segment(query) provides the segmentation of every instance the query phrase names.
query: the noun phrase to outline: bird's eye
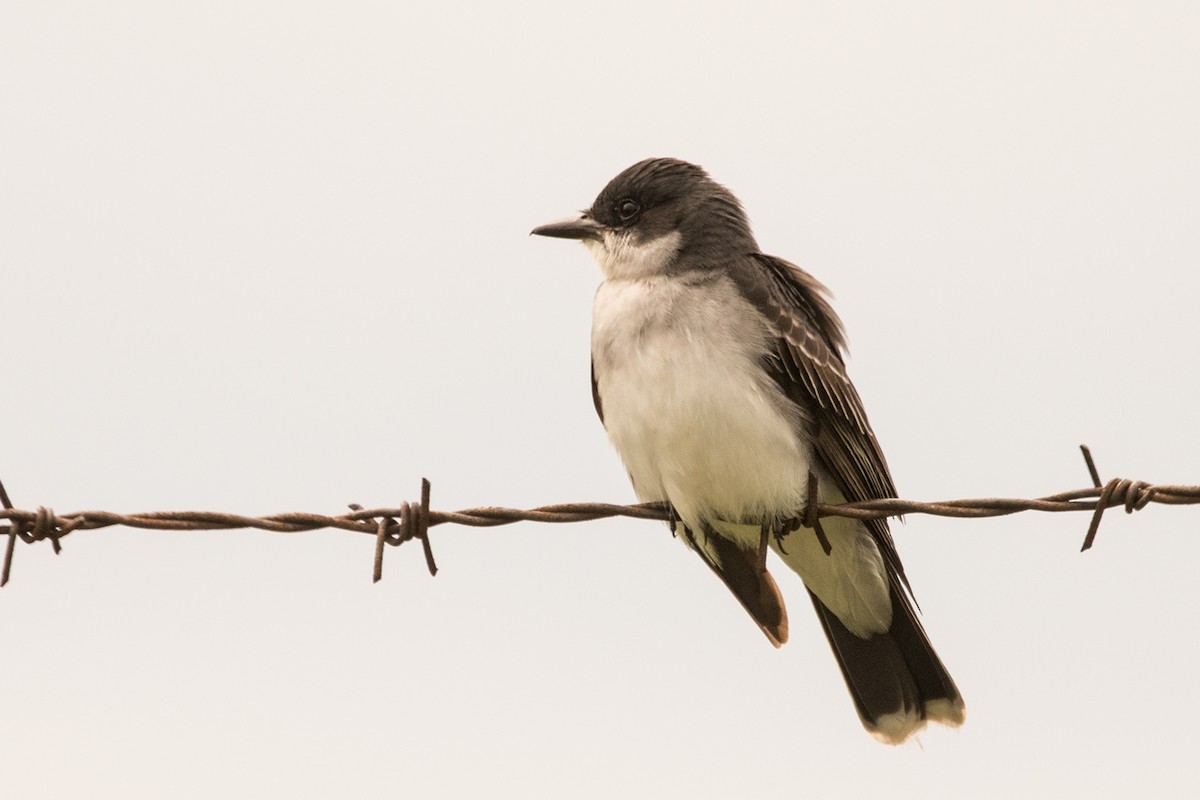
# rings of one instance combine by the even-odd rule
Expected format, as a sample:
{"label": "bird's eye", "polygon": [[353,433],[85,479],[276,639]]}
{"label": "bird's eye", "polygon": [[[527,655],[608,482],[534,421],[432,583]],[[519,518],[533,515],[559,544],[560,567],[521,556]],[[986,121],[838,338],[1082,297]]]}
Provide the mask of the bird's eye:
{"label": "bird's eye", "polygon": [[618,203],[616,210],[622,221],[629,221],[635,217],[640,211],[640,205],[629,198]]}

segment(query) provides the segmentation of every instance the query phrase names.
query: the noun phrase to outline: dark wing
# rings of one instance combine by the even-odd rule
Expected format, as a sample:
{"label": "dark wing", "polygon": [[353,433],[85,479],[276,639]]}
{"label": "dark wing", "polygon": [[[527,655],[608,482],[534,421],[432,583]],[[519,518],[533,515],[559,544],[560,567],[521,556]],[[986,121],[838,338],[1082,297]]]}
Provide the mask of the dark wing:
{"label": "dark wing", "polygon": [[[776,337],[774,352],[765,365],[787,396],[811,414],[815,428],[814,449],[850,502],[898,496],[882,452],[868,422],[861,399],[847,375],[842,353],[845,343],[841,323],[825,298],[825,287],[801,269],[781,259],[754,253],[733,266],[729,273],[745,299],[765,317]],[[890,566],[907,587],[903,570],[885,519],[865,521]]]}
{"label": "dark wing", "polygon": [[595,409],[603,426],[604,418],[602,404],[593,361],[591,365],[591,380],[592,396]]}

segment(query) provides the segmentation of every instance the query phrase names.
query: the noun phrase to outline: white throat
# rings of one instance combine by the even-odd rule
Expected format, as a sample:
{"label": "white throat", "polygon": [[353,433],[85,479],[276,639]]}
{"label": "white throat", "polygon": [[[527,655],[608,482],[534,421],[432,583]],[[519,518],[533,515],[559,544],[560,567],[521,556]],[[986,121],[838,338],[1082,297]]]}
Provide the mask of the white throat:
{"label": "white throat", "polygon": [[586,245],[606,279],[642,279],[663,274],[678,254],[682,238],[679,232],[672,232],[651,240],[638,242],[630,231],[620,231],[604,230],[600,240],[585,240]]}

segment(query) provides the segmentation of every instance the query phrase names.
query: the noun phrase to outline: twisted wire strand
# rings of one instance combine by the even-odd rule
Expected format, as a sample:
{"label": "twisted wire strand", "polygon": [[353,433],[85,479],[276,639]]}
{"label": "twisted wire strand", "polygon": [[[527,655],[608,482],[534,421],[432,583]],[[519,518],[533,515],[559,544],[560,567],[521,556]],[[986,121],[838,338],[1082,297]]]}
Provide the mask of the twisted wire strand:
{"label": "twisted wire strand", "polygon": [[[121,526],[149,530],[225,530],[254,529],[283,533],[295,533],[331,528],[368,534],[376,538],[373,580],[381,579],[384,545],[397,546],[413,539],[421,539],[429,573],[437,572],[427,529],[444,523],[474,527],[493,527],[524,521],[548,523],[571,523],[619,517],[673,522],[671,510],[666,502],[623,505],[604,503],[566,503],[527,509],[481,507],[449,512],[429,510],[430,483],[423,479],[420,503],[403,503],[399,507],[366,509],[352,504],[349,513],[335,516],[301,512],[284,513],[258,517],[210,511],[164,511],[124,514],[106,511],[82,511],[59,515],[42,506],[33,511],[14,508],[0,483],[0,519],[10,523],[0,529],[0,536],[7,536],[0,587],[9,580],[16,539],[30,544],[49,539],[56,553],[61,552],[61,540],[75,531]],[[924,502],[893,498],[835,504],[810,502],[816,494],[815,480],[810,482],[810,501],[802,522],[810,528],[820,517],[837,516],[863,520],[914,514],[959,518],[997,517],[1028,511],[1052,512],[1093,511],[1093,515],[1081,550],[1092,547],[1104,510],[1123,505],[1128,514],[1152,504],[1177,505],[1200,505],[1200,485],[1159,485],[1116,477],[1102,485],[1086,445],[1082,450],[1095,485],[1032,499],[1010,498],[979,498]]]}

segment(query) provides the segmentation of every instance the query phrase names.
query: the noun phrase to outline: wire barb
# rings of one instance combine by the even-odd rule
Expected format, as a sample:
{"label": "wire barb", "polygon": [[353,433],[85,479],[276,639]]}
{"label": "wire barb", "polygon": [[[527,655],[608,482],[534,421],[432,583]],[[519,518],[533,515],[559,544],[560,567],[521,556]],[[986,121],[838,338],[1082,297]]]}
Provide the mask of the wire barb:
{"label": "wire barb", "polygon": [[382,573],[384,549],[387,539],[389,522],[395,522],[385,517],[379,519],[377,526],[376,544],[374,556],[373,575],[373,583],[378,583],[382,578]]}
{"label": "wire barb", "polygon": [[[328,516],[310,513],[283,513],[259,518],[218,512],[185,512],[173,511],[124,514],[102,511],[86,511],[60,515],[43,506],[33,511],[14,509],[0,482],[0,520],[9,522],[0,531],[7,539],[0,587],[8,581],[17,538],[28,544],[48,539],[59,553],[61,539],[77,530],[92,530],[119,525],[150,530],[215,530],[256,529],[282,533],[293,533],[331,528],[368,534],[375,539],[373,580],[382,578],[383,545],[398,546],[413,539],[421,540],[427,568],[432,576],[438,572],[429,537],[429,529],[442,523],[489,528],[521,521],[568,523],[619,517],[671,522],[674,514],[668,503],[646,503],[628,506],[602,503],[572,503],[525,509],[486,507],[447,512],[430,510],[430,482],[422,479],[420,503],[404,503],[398,508],[365,509],[355,503],[346,515]],[[1200,505],[1200,485],[1154,485],[1141,481],[1115,478],[1102,485],[1089,450],[1082,448],[1094,485],[1090,488],[1067,491],[1036,499],[986,498],[923,502],[892,498],[836,504],[818,503],[815,477],[810,479],[808,500],[801,516],[779,526],[781,537],[803,525],[812,528],[827,554],[832,550],[819,524],[819,518],[830,516],[864,520],[920,514],[960,518],[996,517],[1027,511],[1055,512],[1088,511],[1093,513],[1082,550],[1092,548],[1104,509],[1123,504],[1128,514],[1154,503],[1170,505]]]}
{"label": "wire barb", "polygon": [[429,509],[431,489],[431,484],[429,480],[422,478],[421,502],[415,525],[415,536],[422,541],[424,555],[426,560],[426,564],[431,576],[436,576],[438,569],[434,559],[428,532],[430,513]]}
{"label": "wire barb", "polygon": [[[0,589],[8,583],[11,571],[11,567],[17,536],[16,526],[10,524],[3,529],[7,532],[7,539],[2,569],[0,569]],[[12,511],[13,507],[6,490],[0,480],[0,503],[5,511]]]}
{"label": "wire barb", "polygon": [[1085,552],[1093,546],[1104,511],[1113,506],[1124,505],[1127,514],[1131,514],[1136,510],[1141,510],[1154,500],[1158,488],[1143,481],[1115,478],[1103,485],[1089,448],[1085,445],[1080,446],[1094,484],[1100,491],[1081,550]]}
{"label": "wire barb", "polygon": [[0,517],[10,519],[11,523],[1,530],[7,534],[3,564],[0,568],[0,589],[9,582],[17,537],[27,543],[49,539],[55,554],[60,554],[62,550],[60,539],[83,524],[83,519],[77,517],[59,518],[51,509],[41,506],[33,513],[15,510],[1,481],[0,484],[0,505],[4,510]]}
{"label": "wire barb", "polygon": [[1087,469],[1095,487],[1099,488],[1103,485],[1100,477],[1090,449],[1086,444],[1081,444],[1080,449],[1084,458]]}
{"label": "wire barb", "polygon": [[[421,503],[415,506],[407,502],[402,503],[396,513],[380,515],[375,526],[375,546],[373,568],[373,582],[378,583],[382,578],[383,556],[385,545],[398,546],[409,540],[418,539],[422,541],[426,564],[431,576],[436,576],[437,569],[428,535],[429,506],[431,489],[430,480],[422,478]],[[349,508],[356,516],[369,514],[358,504],[350,504]]]}

